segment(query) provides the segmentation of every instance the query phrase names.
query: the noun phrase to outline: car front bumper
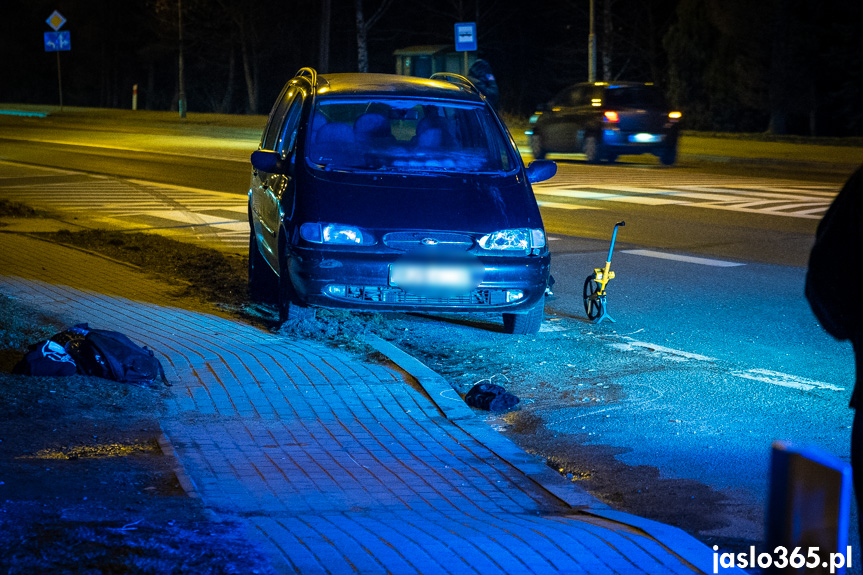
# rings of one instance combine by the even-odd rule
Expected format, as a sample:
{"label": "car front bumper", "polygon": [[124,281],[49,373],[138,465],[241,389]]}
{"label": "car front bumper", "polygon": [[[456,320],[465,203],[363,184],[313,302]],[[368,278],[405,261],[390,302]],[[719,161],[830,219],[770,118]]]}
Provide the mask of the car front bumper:
{"label": "car front bumper", "polygon": [[297,296],[304,304],[318,307],[373,311],[480,312],[507,312],[516,313],[529,310],[542,300],[547,286],[550,263],[550,255],[505,257],[497,256],[482,256],[475,259],[482,271],[480,283],[465,289],[444,288],[406,289],[390,284],[390,269],[402,254],[388,254],[294,248],[290,261],[290,277]]}

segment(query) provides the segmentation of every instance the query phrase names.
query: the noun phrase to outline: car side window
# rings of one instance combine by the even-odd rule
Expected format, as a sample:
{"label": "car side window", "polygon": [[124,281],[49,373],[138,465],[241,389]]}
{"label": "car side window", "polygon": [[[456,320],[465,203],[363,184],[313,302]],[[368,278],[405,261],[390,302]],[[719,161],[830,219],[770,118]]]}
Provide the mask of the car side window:
{"label": "car side window", "polygon": [[566,105],[569,98],[569,94],[570,90],[566,89],[557,94],[551,101],[550,104],[552,106],[557,106]]}
{"label": "car side window", "polygon": [[569,92],[568,97],[567,105],[575,107],[585,105],[585,91],[584,87],[579,86],[574,88]]}
{"label": "car side window", "polygon": [[280,101],[272,113],[265,135],[262,142],[262,148],[266,150],[275,150],[279,137],[284,131],[286,112],[294,101],[297,93],[297,88],[292,86]]}
{"label": "car side window", "polygon": [[303,101],[302,93],[297,89],[290,106],[285,115],[285,120],[276,143],[275,151],[282,153],[285,156],[289,155],[295,146],[298,129],[299,127]]}

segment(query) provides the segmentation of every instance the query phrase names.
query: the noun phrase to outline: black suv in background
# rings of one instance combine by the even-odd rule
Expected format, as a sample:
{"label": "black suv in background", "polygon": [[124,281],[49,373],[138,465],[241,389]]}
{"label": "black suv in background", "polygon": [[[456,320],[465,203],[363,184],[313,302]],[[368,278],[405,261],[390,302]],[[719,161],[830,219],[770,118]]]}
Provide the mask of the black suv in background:
{"label": "black suv in background", "polygon": [[502,314],[504,331],[523,334],[540,330],[550,259],[544,228],[531,184],[554,176],[555,163],[539,160],[525,167],[505,126],[481,93],[464,77],[445,74],[426,79],[380,74],[319,74],[305,67],[286,84],[271,113],[258,150],[251,155],[252,173],[249,189],[249,286],[252,299],[278,302],[281,320],[303,319],[313,315],[315,307],[376,311],[493,312]]}
{"label": "black suv in background", "polygon": [[531,129],[527,133],[534,158],[541,159],[550,153],[584,153],[588,162],[595,163],[605,160],[613,163],[619,155],[649,153],[657,156],[663,165],[672,165],[676,160],[680,112],[670,110],[660,89],[652,84],[625,82],[607,83],[597,82],[577,84],[562,91],[547,104],[541,105],[531,118]]}

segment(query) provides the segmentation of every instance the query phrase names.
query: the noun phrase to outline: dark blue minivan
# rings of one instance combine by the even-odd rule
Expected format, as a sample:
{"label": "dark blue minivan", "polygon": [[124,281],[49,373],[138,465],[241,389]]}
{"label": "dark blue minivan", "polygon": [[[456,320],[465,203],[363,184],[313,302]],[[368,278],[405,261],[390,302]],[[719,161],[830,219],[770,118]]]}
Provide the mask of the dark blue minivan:
{"label": "dark blue minivan", "polygon": [[286,84],[273,108],[258,151],[253,152],[248,214],[250,224],[249,287],[252,300],[278,302],[281,321],[313,317],[315,307],[361,310],[444,312],[501,312],[507,333],[537,333],[542,321],[550,258],[544,229],[531,184],[554,176],[556,164],[538,160],[525,167],[505,126],[482,95],[463,77],[445,73],[429,79],[379,74],[319,74],[306,67]]}

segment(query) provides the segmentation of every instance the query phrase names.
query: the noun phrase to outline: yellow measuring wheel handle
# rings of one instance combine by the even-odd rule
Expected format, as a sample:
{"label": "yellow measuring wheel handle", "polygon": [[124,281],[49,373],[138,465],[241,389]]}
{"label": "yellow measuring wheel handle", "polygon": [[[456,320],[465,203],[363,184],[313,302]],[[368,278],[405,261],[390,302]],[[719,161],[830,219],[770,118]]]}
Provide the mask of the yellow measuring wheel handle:
{"label": "yellow measuring wheel handle", "polygon": [[605,268],[596,268],[594,271],[594,278],[600,285],[598,292],[599,295],[605,295],[605,289],[608,282],[615,277],[615,272],[610,270],[610,262],[606,262]]}

